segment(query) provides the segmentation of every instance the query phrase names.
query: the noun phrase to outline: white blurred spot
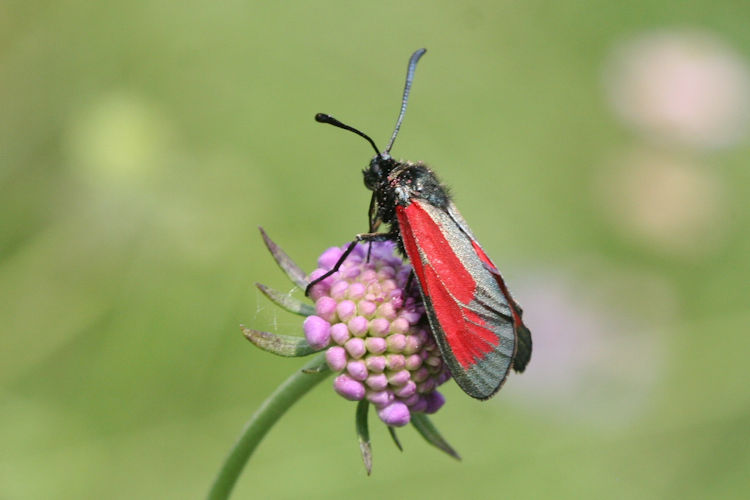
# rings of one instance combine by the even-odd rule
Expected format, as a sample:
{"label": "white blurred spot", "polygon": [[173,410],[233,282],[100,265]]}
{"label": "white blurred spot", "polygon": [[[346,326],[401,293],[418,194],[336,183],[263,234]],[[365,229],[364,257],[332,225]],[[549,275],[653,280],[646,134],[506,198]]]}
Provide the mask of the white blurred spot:
{"label": "white blurred spot", "polygon": [[[570,275],[589,275],[589,279],[571,278],[561,274],[539,275],[516,287],[516,297],[524,306],[524,320],[533,334],[533,352],[531,360],[524,374],[514,374],[503,391],[531,407],[561,419],[574,420],[601,428],[608,428],[628,425],[648,407],[653,387],[664,369],[664,322],[677,310],[672,290],[655,276],[636,273],[619,273],[596,266],[594,261],[588,260],[579,271]],[[655,300],[663,306],[657,313],[651,305]],[[629,279],[633,274],[640,274],[636,280]]]}
{"label": "white blurred spot", "polygon": [[616,48],[607,66],[605,80],[611,103],[620,117],[644,134],[654,134],[657,140],[676,141],[690,146],[711,148],[731,146],[746,135],[750,113],[750,71],[745,60],[712,34],[705,33],[664,31],[645,35],[627,42]]}
{"label": "white blurred spot", "polygon": [[104,184],[115,185],[136,183],[149,177],[164,164],[171,147],[172,131],[168,123],[158,111],[137,96],[122,92],[114,92],[98,97],[71,117],[65,144],[70,165],[86,180],[98,185]]}
{"label": "white blurred spot", "polygon": [[595,195],[603,209],[603,213],[614,221],[617,229],[629,236],[659,251],[674,255],[691,257],[703,255],[719,247],[726,232],[726,212],[725,189],[716,172],[667,154],[642,150],[625,154],[609,166],[600,170],[599,177],[594,184]]}

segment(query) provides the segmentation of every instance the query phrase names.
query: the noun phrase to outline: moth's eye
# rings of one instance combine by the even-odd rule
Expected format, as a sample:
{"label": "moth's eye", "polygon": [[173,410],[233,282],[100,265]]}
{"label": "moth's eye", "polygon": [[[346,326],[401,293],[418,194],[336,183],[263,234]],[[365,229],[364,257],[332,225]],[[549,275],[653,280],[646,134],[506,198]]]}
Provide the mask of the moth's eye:
{"label": "moth's eye", "polygon": [[367,169],[363,170],[364,183],[367,188],[371,190],[375,190],[379,183],[381,177],[381,173],[379,165],[371,163]]}

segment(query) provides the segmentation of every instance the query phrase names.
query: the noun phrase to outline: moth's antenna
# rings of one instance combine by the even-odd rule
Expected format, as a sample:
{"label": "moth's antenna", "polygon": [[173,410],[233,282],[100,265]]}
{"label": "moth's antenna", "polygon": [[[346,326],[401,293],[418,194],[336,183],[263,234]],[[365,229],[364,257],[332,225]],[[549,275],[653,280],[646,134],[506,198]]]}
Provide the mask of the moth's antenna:
{"label": "moth's antenna", "polygon": [[315,121],[322,123],[326,123],[352,132],[364,138],[371,144],[375,151],[378,157],[382,156],[380,151],[377,147],[373,140],[367,135],[360,131],[354,128],[343,123],[331,116],[323,113],[319,113],[315,115]]}
{"label": "moth's antenna", "polygon": [[409,60],[401,108],[395,128],[384,154],[388,155],[394,143],[401,126],[405,113],[412,83],[417,63],[427,50],[425,48],[421,48],[413,53]]}

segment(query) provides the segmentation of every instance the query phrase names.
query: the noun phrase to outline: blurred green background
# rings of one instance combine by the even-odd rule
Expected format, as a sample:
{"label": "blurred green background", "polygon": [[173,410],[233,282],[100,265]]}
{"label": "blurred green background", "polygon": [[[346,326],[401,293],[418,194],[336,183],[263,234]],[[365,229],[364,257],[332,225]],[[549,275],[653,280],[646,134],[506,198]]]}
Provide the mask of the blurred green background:
{"label": "blurred green background", "polygon": [[398,453],[382,425],[373,424],[374,472],[366,478],[354,434],[354,405],[335,395],[326,381],[297,405],[269,434],[239,481],[235,498],[451,497],[470,498],[747,498],[750,463],[750,397],[745,358],[750,349],[748,295],[750,272],[750,151],[747,138],[750,4],[731,1],[533,2],[245,2],[96,1],[1,2],[0,8],[0,498],[201,498],[245,421],[269,393],[303,362],[276,358],[255,349],[240,336],[239,323],[282,333],[301,332],[299,319],[272,307],[252,286],[256,280],[285,291],[292,288],[267,254],[256,229],[259,224],[302,266],[311,270],[320,251],[366,229],[367,194],[359,173],[373,154],[366,142],[313,121],[314,112],[328,112],[386,143],[396,117],[407,59],[415,48],[428,47],[416,75],[410,108],[393,154],[430,163],[453,189],[460,210],[511,283],[535,336],[535,353],[524,376],[512,376],[501,394],[485,404],[468,398],[452,383],[445,386],[447,404],[433,419],[464,460],[459,463],[431,448],[409,427],[399,432],[406,451]]}

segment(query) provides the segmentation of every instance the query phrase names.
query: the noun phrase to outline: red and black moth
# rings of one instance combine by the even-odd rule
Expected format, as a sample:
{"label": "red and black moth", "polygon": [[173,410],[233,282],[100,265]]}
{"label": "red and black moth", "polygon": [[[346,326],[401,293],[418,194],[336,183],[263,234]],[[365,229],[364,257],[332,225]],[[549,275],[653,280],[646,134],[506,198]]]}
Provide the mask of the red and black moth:
{"label": "red and black moth", "polygon": [[[410,57],[401,108],[394,132],[386,149],[382,154],[369,136],[325,114],[317,114],[315,119],[355,133],[366,139],[377,153],[363,172],[365,186],[373,192],[369,210],[369,231],[356,236],[335,266],[327,273],[310,283],[306,291],[338,270],[358,242],[393,240],[411,262],[426,310],[430,326],[453,377],[462,389],[473,398],[487,399],[499,391],[511,368],[518,372],[524,371],[532,352],[531,334],[522,321],[522,309],[511,295],[499,271],[483,250],[451,200],[447,190],[428,167],[422,163],[396,161],[389,155],[403,119],[417,62],[427,50],[419,49]],[[387,232],[377,232],[382,223],[388,226]]]}

